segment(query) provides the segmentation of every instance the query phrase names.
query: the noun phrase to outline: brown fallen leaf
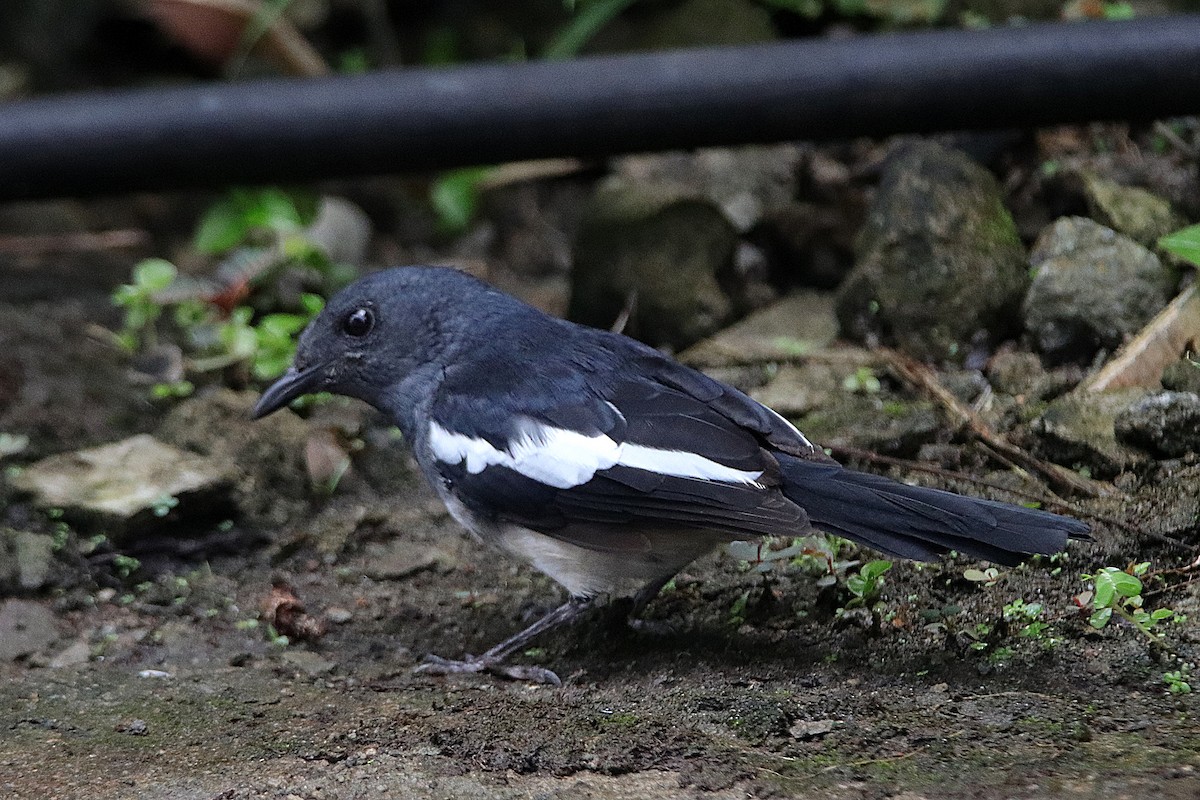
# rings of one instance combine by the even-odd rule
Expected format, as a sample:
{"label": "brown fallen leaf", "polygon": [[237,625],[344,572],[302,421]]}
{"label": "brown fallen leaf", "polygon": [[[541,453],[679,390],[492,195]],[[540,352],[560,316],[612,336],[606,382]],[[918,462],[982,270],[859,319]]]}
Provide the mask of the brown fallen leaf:
{"label": "brown fallen leaf", "polygon": [[277,632],[294,640],[316,641],[326,633],[328,628],[327,620],[309,615],[305,611],[305,606],[295,593],[291,586],[283,582],[276,582],[272,587],[271,592],[260,602],[261,616],[263,621],[274,628]]}
{"label": "brown fallen leaf", "polygon": [[1161,379],[1164,370],[1187,353],[1200,351],[1200,291],[1194,281],[1159,313],[1132,339],[1119,349],[1115,356],[1080,386],[1081,391],[1102,392],[1117,389],[1139,387],[1153,389],[1161,388]]}

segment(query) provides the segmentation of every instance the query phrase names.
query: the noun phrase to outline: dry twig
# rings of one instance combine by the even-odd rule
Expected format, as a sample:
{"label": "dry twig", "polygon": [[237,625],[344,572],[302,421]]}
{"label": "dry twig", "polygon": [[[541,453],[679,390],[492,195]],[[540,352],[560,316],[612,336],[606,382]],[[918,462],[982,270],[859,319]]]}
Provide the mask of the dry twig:
{"label": "dry twig", "polygon": [[1082,476],[1059,465],[1041,460],[1016,447],[1002,435],[992,430],[976,412],[956,398],[939,380],[932,369],[898,351],[881,348],[880,352],[891,371],[902,380],[920,390],[941,407],[957,430],[964,430],[1015,464],[1045,477],[1056,490],[1096,497],[1108,493],[1102,484]]}

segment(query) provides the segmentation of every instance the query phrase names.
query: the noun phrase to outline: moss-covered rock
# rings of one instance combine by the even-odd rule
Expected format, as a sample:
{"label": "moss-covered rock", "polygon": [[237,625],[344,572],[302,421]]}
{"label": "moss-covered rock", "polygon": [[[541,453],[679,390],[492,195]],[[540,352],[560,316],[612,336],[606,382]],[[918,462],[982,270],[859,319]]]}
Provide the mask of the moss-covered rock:
{"label": "moss-covered rock", "polygon": [[655,345],[686,346],[714,332],[732,314],[732,304],[717,282],[717,273],[730,267],[738,238],[732,225],[711,202],[682,196],[674,189],[638,187],[625,182],[611,182],[600,189],[591,202],[575,245],[569,318],[598,327],[609,328],[628,305],[633,309],[625,332]]}
{"label": "moss-covered rock", "polygon": [[1119,232],[1148,247],[1153,247],[1158,239],[1184,226],[1187,222],[1174,211],[1169,201],[1142,188],[1123,185],[1088,172],[1083,176],[1086,195],[1091,216],[1098,222]]}
{"label": "moss-covered rock", "polygon": [[978,338],[995,339],[1018,330],[1017,312],[1028,281],[1023,252],[1012,217],[1003,205],[1000,189],[991,175],[963,154],[926,141],[908,145],[891,159],[859,239],[857,264],[839,291],[838,314],[843,334],[861,340],[877,337],[895,344],[920,359],[961,360]]}
{"label": "moss-covered rock", "polygon": [[1144,390],[1131,389],[1104,393],[1074,392],[1054,400],[1033,423],[1033,429],[1041,436],[1046,456],[1056,463],[1085,466],[1097,476],[1110,476],[1146,460],[1144,456],[1118,442],[1115,433],[1115,419],[1134,402],[1143,396]]}

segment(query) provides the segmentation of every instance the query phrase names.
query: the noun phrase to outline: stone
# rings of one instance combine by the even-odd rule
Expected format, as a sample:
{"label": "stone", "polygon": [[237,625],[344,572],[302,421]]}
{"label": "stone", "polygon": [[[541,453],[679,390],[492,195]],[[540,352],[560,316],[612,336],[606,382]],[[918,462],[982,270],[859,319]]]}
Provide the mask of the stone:
{"label": "stone", "polygon": [[326,658],[312,651],[297,649],[287,649],[282,656],[282,661],[289,666],[311,677],[315,677],[328,674],[334,671],[337,666],[337,662]]}
{"label": "stone", "polygon": [[942,426],[936,410],[931,403],[902,401],[871,394],[843,393],[838,402],[794,420],[799,428],[814,444],[836,448],[844,447],[900,457],[913,457],[921,446],[934,440]]}
{"label": "stone", "polygon": [[1176,282],[1172,271],[1161,263],[1157,256],[1135,241],[1087,218],[1070,217],[1058,220],[1041,233],[1028,259],[1035,274],[1024,302],[1025,329],[1039,350],[1053,363],[1090,361],[1100,349],[1114,350],[1143,327],[1170,299]]}
{"label": "stone", "polygon": [[50,659],[49,666],[54,669],[59,669],[87,663],[91,657],[91,646],[85,640],[77,640],[61,650]]}
{"label": "stone", "polygon": [[25,600],[11,599],[0,603],[0,662],[9,662],[24,658],[44,650],[54,643],[59,637],[56,620],[50,609],[42,604]]}
{"label": "stone", "polygon": [[1086,197],[1089,205],[1090,216],[1098,222],[1119,232],[1147,247],[1154,247],[1159,238],[1185,226],[1186,220],[1174,211],[1169,201],[1142,188],[1126,186],[1087,172],[1083,177]]}
{"label": "stone", "polygon": [[50,536],[32,532],[18,531],[12,533],[16,570],[15,581],[18,588],[25,591],[35,591],[49,584],[55,563],[54,548],[54,541]]}
{"label": "stone", "polygon": [[891,155],[858,240],[856,264],[838,292],[837,311],[842,333],[849,338],[864,342],[885,341],[920,359],[962,361],[975,344],[994,341],[1017,331],[1017,314],[1028,280],[1023,248],[997,183],[991,174],[963,154],[923,140],[908,144]]}
{"label": "stone", "polygon": [[837,365],[816,361],[800,364],[785,364],[779,367],[766,385],[749,391],[752,398],[783,415],[791,417],[803,415],[837,403],[844,393],[844,384],[847,376],[856,372],[854,365]]}
{"label": "stone", "polygon": [[1114,475],[1146,460],[1144,456],[1117,441],[1115,430],[1115,419],[1133,403],[1144,395],[1144,390],[1128,389],[1104,393],[1084,392],[1072,392],[1051,402],[1046,409],[1032,424],[1032,428],[1043,440],[1044,455],[1056,463],[1068,465],[1079,464],[1088,466],[1096,477]]}
{"label": "stone", "polygon": [[1185,357],[1167,367],[1162,376],[1163,387],[1170,390],[1200,394],[1200,361]]}
{"label": "stone", "polygon": [[1115,435],[1118,440],[1138,447],[1162,458],[1178,458],[1190,453],[1200,453],[1200,395],[1189,392],[1166,391],[1156,393],[1140,398],[1118,414],[1115,420]]}
{"label": "stone", "polygon": [[798,187],[797,174],[803,159],[803,149],[791,143],[730,148],[703,148],[693,151],[675,151],[664,153],[627,155],[614,160],[612,167],[617,182],[631,186],[653,186],[668,190],[682,197],[702,198],[714,204],[740,233],[745,234],[771,212],[791,206]]}
{"label": "stone", "polygon": [[610,180],[601,186],[586,209],[573,251],[572,294],[568,316],[575,321],[610,329],[628,307],[632,309],[625,332],[651,344],[682,348],[718,330],[733,314],[733,304],[717,282],[717,273],[730,270],[737,243],[737,232],[718,208],[708,200],[684,196],[669,187],[641,186]]}
{"label": "stone", "polygon": [[802,740],[808,740],[820,738],[832,732],[836,726],[835,720],[830,719],[823,720],[799,720],[791,725],[788,732],[791,737]]}
{"label": "stone", "polygon": [[62,574],[64,569],[56,559],[54,541],[49,535],[32,532],[0,528],[0,594],[34,592],[51,585],[63,582],[66,576]]}
{"label": "stone", "polygon": [[39,507],[60,508],[75,523],[102,529],[112,538],[160,523],[166,510],[173,517],[197,513],[210,514],[229,505],[229,495],[235,477],[226,464],[167,445],[145,433],[128,439],[94,448],[58,454],[32,464],[11,481],[16,490],[32,495]]}
{"label": "stone", "polygon": [[737,323],[694,345],[679,355],[680,360],[692,366],[706,368],[790,361],[808,356],[831,345],[837,334],[837,324],[833,310],[833,295],[827,292],[797,291],[759,310]]}

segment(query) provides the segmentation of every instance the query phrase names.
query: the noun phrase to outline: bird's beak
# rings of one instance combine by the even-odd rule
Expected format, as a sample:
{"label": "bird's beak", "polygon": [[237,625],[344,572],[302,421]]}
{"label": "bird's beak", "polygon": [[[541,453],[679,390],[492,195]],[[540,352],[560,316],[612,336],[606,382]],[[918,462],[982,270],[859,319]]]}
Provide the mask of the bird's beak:
{"label": "bird's beak", "polygon": [[279,379],[266,389],[252,411],[252,419],[258,419],[279,410],[301,396],[317,390],[323,379],[325,370],[325,364],[319,364],[302,370],[297,370],[295,366],[290,367]]}

